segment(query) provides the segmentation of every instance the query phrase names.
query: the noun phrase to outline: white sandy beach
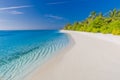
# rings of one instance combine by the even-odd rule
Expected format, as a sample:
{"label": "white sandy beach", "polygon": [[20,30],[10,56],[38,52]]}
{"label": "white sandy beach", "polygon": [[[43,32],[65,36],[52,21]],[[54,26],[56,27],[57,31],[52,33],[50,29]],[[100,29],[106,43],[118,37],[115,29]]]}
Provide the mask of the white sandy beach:
{"label": "white sandy beach", "polygon": [[70,46],[69,50],[68,48],[56,56],[39,68],[37,69],[24,80],[120,80],[120,36],[114,36],[109,34],[107,35],[101,34],[87,33],[83,32],[67,31],[62,31],[60,32],[68,33],[74,41],[74,45],[70,45]]}

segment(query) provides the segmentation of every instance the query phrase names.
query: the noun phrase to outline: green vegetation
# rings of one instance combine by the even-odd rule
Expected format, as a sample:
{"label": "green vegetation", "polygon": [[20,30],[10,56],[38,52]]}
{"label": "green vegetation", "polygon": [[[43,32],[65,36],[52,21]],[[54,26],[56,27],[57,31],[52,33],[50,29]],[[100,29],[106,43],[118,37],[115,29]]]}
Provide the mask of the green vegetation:
{"label": "green vegetation", "polygon": [[95,11],[91,12],[90,16],[84,20],[80,22],[76,22],[73,24],[68,23],[64,28],[66,30],[68,30],[80,31],[89,32],[100,33],[109,34],[120,35],[120,10],[113,9],[113,11],[112,9],[109,13],[108,11],[108,14],[104,15],[101,13],[96,13]]}

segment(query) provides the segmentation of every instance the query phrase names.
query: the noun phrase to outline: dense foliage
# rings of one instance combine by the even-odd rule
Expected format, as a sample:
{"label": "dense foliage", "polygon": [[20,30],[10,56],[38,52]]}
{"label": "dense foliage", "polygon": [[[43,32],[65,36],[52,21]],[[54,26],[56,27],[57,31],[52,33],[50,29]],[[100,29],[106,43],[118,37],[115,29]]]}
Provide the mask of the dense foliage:
{"label": "dense foliage", "polygon": [[80,22],[76,22],[73,24],[68,23],[64,28],[66,30],[71,30],[80,31],[89,32],[100,33],[109,34],[111,33],[115,35],[120,35],[120,10],[119,10],[114,9],[110,11],[105,15],[104,15],[101,13],[91,12],[90,16],[84,20]]}

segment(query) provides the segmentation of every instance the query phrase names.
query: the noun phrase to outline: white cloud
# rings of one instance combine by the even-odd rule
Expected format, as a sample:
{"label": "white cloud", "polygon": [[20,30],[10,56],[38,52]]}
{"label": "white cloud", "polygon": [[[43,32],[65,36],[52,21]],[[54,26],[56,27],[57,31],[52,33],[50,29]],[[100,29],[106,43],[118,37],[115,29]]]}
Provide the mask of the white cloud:
{"label": "white cloud", "polygon": [[23,14],[25,13],[15,10],[18,9],[19,9],[31,7],[32,6],[25,5],[27,6],[18,6],[6,7],[0,8],[0,12],[4,13],[15,14]]}
{"label": "white cloud", "polygon": [[63,4],[68,3],[68,1],[63,1],[65,2],[52,2],[46,4],[48,5],[52,5]]}
{"label": "white cloud", "polygon": [[52,15],[45,15],[46,17],[59,20],[65,19],[63,17]]}
{"label": "white cloud", "polygon": [[9,10],[17,9],[30,7],[32,6],[13,6],[11,7],[6,7],[0,8],[0,11]]}
{"label": "white cloud", "polygon": [[11,11],[7,13],[14,14],[25,14],[23,12],[15,11]]}

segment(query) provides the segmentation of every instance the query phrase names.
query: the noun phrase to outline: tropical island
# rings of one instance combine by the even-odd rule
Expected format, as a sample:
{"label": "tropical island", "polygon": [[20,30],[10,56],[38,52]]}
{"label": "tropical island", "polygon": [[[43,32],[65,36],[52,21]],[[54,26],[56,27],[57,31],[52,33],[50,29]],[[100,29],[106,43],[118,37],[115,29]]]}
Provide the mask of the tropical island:
{"label": "tropical island", "polygon": [[91,12],[89,16],[84,20],[79,22],[74,22],[74,24],[72,24],[68,23],[64,28],[64,30],[71,30],[78,31],[89,32],[100,33],[109,34],[120,35],[120,10],[114,9],[112,10],[107,13],[103,15],[103,13],[99,12],[101,13],[96,13],[95,11]]}

